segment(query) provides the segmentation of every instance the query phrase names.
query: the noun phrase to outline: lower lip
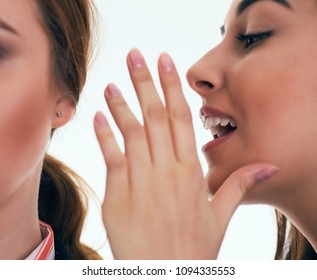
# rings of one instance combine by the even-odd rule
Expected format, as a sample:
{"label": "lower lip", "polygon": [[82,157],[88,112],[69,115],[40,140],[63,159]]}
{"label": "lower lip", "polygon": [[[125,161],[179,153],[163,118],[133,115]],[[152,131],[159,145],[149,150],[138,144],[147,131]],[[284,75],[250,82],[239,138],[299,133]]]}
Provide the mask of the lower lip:
{"label": "lower lip", "polygon": [[202,152],[206,152],[214,149],[229,139],[234,133],[234,131],[225,136],[215,139],[209,142],[202,147]]}

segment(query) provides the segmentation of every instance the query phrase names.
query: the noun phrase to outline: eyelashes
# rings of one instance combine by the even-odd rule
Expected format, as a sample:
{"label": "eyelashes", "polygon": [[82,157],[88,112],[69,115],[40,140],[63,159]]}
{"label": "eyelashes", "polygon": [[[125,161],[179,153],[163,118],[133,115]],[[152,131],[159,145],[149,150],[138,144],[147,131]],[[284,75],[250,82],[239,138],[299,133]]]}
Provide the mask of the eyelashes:
{"label": "eyelashes", "polygon": [[258,43],[266,39],[272,35],[273,33],[273,31],[271,30],[269,31],[257,33],[247,34],[240,33],[236,38],[238,41],[246,43],[244,45],[245,50],[246,49],[249,49],[253,47]]}
{"label": "eyelashes", "polygon": [[5,50],[0,46],[0,59],[5,58],[7,54]]}

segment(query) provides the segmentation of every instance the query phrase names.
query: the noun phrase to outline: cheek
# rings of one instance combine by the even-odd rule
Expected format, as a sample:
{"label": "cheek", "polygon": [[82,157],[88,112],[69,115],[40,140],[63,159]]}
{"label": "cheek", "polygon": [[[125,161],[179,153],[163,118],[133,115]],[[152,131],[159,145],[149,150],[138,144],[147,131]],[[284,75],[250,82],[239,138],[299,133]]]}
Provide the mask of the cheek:
{"label": "cheek", "polygon": [[231,172],[245,164],[260,161],[269,162],[276,165],[280,168],[279,177],[279,190],[285,189],[289,191],[292,186],[296,187],[305,175],[315,169],[317,148],[315,141],[317,134],[317,129],[314,121],[317,117],[317,83],[313,73],[317,67],[315,58],[308,62],[301,55],[293,56],[291,60],[281,56],[279,64],[274,58],[243,66],[247,71],[240,70],[235,77],[234,86],[237,90],[234,97],[234,102],[240,114],[242,124],[240,128],[239,145],[236,150],[237,153],[232,155],[232,160],[223,172],[211,174],[209,178],[210,182],[222,182]]}
{"label": "cheek", "polygon": [[40,162],[44,155],[49,138],[50,133],[51,111],[51,99],[48,88],[45,84],[45,82],[41,83],[41,79],[36,79],[36,81],[30,77],[24,77],[13,83],[9,81],[4,83],[0,95],[1,110],[0,111],[0,156],[1,160],[0,165],[0,185],[9,187],[12,185],[17,185],[27,178],[32,171]]}
{"label": "cheek", "polygon": [[248,59],[235,68],[232,74],[229,86],[230,98],[233,107],[239,116],[240,122],[239,132],[231,146],[222,152],[220,161],[209,170],[206,178],[212,193],[215,193],[227,177],[233,172],[244,165],[261,161],[269,162],[279,166],[281,174],[280,185],[291,186],[307,172],[315,168],[316,162],[317,147],[314,140],[317,136],[317,128],[313,120],[317,120],[317,79],[313,76],[317,67],[317,57],[308,62],[300,55],[285,54],[293,59],[287,59],[279,53],[280,63],[274,57],[258,60]]}
{"label": "cheek", "polygon": [[[273,68],[276,63],[268,61],[266,65],[262,63],[260,68],[254,67],[250,73],[262,73],[258,74],[248,75],[247,79],[240,76],[236,86],[241,89],[238,101],[242,109],[243,117],[243,126],[245,149],[252,149],[255,155],[260,154],[263,150],[263,156],[266,154],[271,156],[276,155],[282,156],[281,150],[285,155],[298,152],[299,148],[305,150],[304,145],[310,143],[312,138],[307,136],[311,133],[315,134],[316,129],[313,121],[317,116],[316,110],[317,98],[317,85],[315,77],[311,74],[317,66],[316,63],[303,63],[300,57],[291,61],[283,58],[284,63],[279,63]],[[300,67],[294,67],[294,65],[303,65]]]}

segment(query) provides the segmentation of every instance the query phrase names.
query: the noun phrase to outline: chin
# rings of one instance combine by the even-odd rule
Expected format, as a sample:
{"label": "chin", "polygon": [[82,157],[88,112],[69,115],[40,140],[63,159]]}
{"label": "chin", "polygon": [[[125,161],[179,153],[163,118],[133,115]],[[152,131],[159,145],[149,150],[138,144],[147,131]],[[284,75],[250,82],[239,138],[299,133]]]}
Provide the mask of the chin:
{"label": "chin", "polygon": [[230,173],[228,172],[224,172],[224,170],[221,171],[221,172],[215,168],[209,168],[205,178],[207,183],[210,194],[214,195],[220,188],[225,181],[230,175]]}

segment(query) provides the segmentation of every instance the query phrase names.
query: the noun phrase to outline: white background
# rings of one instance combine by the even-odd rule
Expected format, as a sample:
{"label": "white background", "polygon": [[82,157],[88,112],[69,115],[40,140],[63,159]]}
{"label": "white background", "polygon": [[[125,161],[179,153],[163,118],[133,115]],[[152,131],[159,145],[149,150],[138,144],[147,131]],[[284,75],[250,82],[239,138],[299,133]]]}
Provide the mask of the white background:
{"label": "white background", "polygon": [[[203,144],[210,140],[210,133],[204,130],[198,116],[201,105],[201,99],[188,86],[185,77],[186,70],[198,59],[221,40],[219,27],[223,24],[226,12],[230,4],[231,0],[100,0],[95,0],[99,13],[98,40],[96,44],[98,53],[89,73],[88,80],[74,118],[69,124],[57,132],[50,145],[49,152],[67,164],[82,176],[89,183],[101,201],[104,194],[106,170],[93,129],[93,118],[96,111],[100,110],[104,112],[110,121],[121,147],[123,147],[122,137],[116,128],[103,98],[103,91],[108,82],[114,82],[120,87],[127,101],[137,116],[141,120],[141,116],[138,103],[129,76],[125,62],[128,51],[135,47],[139,48],[144,55],[157,85],[159,85],[156,68],[158,55],[163,51],[168,53],[173,57],[182,79],[184,93],[192,111],[198,151],[204,171],[207,171],[206,163],[200,151]],[[221,259],[247,260],[256,259],[273,259],[276,239],[276,228],[273,210],[265,206],[240,206],[230,224],[219,257]],[[112,257],[102,224],[100,213],[96,205],[92,200],[87,223],[82,240],[99,251],[102,256],[107,259]]]}

